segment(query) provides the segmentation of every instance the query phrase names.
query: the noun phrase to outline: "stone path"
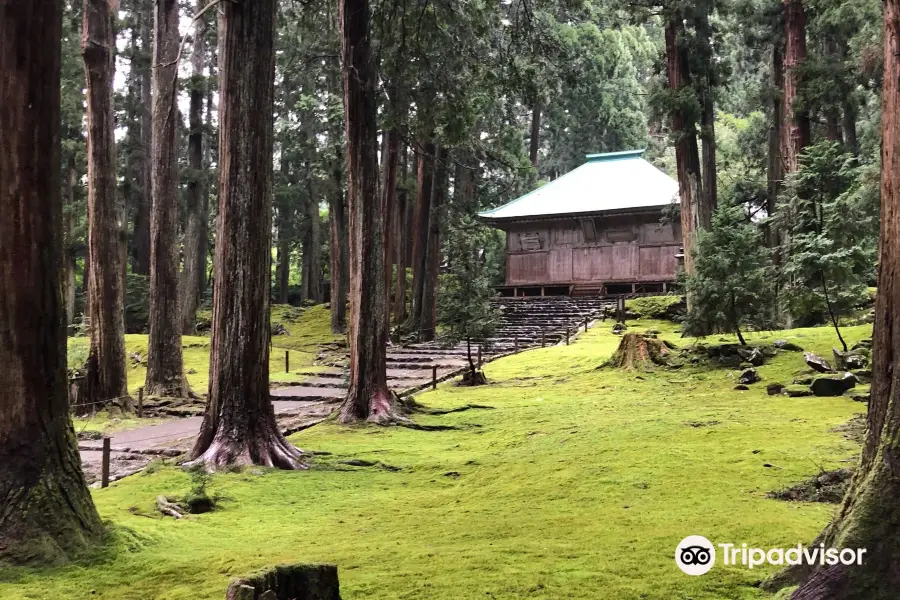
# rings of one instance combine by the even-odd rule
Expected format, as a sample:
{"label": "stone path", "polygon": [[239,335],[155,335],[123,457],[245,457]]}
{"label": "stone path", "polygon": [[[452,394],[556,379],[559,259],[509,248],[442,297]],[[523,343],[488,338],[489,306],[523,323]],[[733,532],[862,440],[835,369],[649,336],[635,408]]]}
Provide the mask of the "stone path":
{"label": "stone path", "polygon": [[[168,420],[160,424],[115,433],[110,436],[111,454],[111,481],[116,480],[141,470],[155,457],[177,455],[190,450],[202,424],[203,416]],[[287,434],[300,430],[325,418],[339,405],[330,397],[327,401],[302,401],[280,400],[273,402],[280,428]],[[102,440],[79,441],[79,449],[83,468],[89,483],[99,480],[102,460]]]}
{"label": "stone path", "polygon": [[[528,297],[524,298],[498,298],[493,301],[501,312],[498,328],[482,356],[484,362],[525,349],[562,343],[587,323],[602,318],[604,311],[615,305],[615,301],[594,297]],[[348,384],[346,370],[338,367],[326,367],[320,369],[294,372],[308,377],[298,385],[281,387],[271,392],[280,427],[288,434],[316,423],[332,413],[346,394]],[[430,387],[434,376],[440,382],[461,374],[468,367],[466,344],[447,347],[438,341],[389,347],[387,357],[388,386],[396,393],[406,395]],[[180,454],[190,449],[202,423],[202,416],[167,421],[161,424],[117,433],[111,436],[111,471],[113,480],[140,470],[157,454]],[[102,441],[80,441],[82,463],[89,481],[99,479]]]}

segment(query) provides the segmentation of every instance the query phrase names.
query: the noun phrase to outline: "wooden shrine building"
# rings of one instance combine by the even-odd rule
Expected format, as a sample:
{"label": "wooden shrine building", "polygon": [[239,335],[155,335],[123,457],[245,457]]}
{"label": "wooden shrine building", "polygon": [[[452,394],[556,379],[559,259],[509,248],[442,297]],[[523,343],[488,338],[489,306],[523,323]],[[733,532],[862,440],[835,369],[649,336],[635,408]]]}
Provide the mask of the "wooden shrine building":
{"label": "wooden shrine building", "polygon": [[677,201],[678,183],[642,158],[643,150],[588,155],[585,164],[529,193],[500,207],[480,214],[482,220],[507,233],[506,285],[499,289],[505,295],[605,295],[666,292],[676,278],[682,247],[681,228],[677,218],[661,225],[664,209]]}

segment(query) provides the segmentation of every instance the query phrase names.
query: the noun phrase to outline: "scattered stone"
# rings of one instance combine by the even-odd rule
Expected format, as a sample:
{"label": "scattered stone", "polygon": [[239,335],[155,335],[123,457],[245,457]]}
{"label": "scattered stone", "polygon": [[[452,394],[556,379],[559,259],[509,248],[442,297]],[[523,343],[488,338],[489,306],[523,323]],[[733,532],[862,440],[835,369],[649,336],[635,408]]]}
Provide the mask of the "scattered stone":
{"label": "scattered stone", "polygon": [[780,383],[769,383],[766,388],[768,396],[780,395],[784,390],[786,386]]}
{"label": "scattered stone", "polygon": [[841,370],[865,369],[868,365],[868,357],[858,351],[841,352],[833,347],[833,354],[835,361],[836,367]]}
{"label": "scattered stone", "polygon": [[659,330],[651,328],[646,331],[646,335],[652,335],[657,336],[662,333]]}
{"label": "scattered stone", "polygon": [[746,385],[755,383],[761,380],[761,378],[758,372],[755,368],[751,368],[743,371],[740,375],[738,379],[738,383]]}
{"label": "scattered stone", "polygon": [[792,385],[793,386],[788,386],[784,389],[783,394],[789,397],[805,397],[814,395],[808,386]]}
{"label": "scattered stone", "polygon": [[620,322],[615,324],[612,330],[613,334],[620,335],[624,333],[627,329],[627,326],[623,323]]}
{"label": "scattered stone", "polygon": [[864,403],[868,403],[871,398],[871,390],[861,390],[857,391],[852,391],[847,395],[851,400]]}
{"label": "scattered stone", "polygon": [[795,385],[803,385],[807,386],[811,384],[814,378],[811,376],[801,376],[796,378],[791,382]]}
{"label": "scattered stone", "polygon": [[798,345],[786,340],[777,340],[773,342],[773,347],[780,350],[795,352],[804,352],[803,348]]}
{"label": "scattered stone", "polygon": [[852,346],[851,349],[852,350],[869,349],[870,351],[873,345],[873,341],[872,338],[870,338],[861,340]]}
{"label": "scattered stone", "polygon": [[461,473],[460,473],[456,471],[451,471],[446,473],[445,472],[444,476],[452,478],[457,478],[461,476]]}
{"label": "scattered stone", "polygon": [[737,353],[745,361],[756,367],[763,365],[766,358],[762,351],[758,348],[754,347],[755,348],[738,348]]}
{"label": "scattered stone", "polygon": [[196,374],[197,372],[195,369],[191,368],[186,371],[186,374]]}
{"label": "scattered stone", "polygon": [[866,384],[871,383],[872,379],[872,371],[869,369],[858,369],[851,371],[855,377],[856,376],[860,383]]}
{"label": "scattered stone", "polygon": [[271,326],[271,336],[278,336],[285,335],[290,336],[290,333],[284,325],[283,323],[278,323]]}
{"label": "scattered stone", "polygon": [[825,471],[810,479],[780,491],[768,493],[766,497],[787,501],[819,502],[836,504],[840,503],[845,493],[853,474],[852,469],[838,469],[833,471]]}
{"label": "scattered stone", "polygon": [[737,391],[747,391],[750,389],[747,385],[741,384],[737,384],[733,389]]}
{"label": "scattered stone", "polygon": [[844,375],[819,377],[815,379],[810,386],[810,390],[815,396],[822,397],[832,397],[839,396],[855,386],[857,382],[856,377],[850,373],[844,373]]}
{"label": "scattered stone", "polygon": [[804,356],[806,364],[812,369],[821,373],[832,373],[833,370],[826,360],[810,352],[805,352]]}

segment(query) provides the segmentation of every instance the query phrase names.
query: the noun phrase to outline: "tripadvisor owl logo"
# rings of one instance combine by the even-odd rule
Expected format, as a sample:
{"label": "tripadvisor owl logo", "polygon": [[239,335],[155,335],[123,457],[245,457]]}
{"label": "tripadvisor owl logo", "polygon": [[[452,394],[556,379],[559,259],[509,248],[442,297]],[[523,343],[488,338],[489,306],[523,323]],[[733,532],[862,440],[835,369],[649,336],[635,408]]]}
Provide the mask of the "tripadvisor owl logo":
{"label": "tripadvisor owl logo", "polygon": [[706,573],[711,570],[715,563],[716,557],[715,547],[707,538],[697,535],[692,535],[685,538],[677,545],[675,558],[676,563],[681,570],[685,573],[692,576],[698,576]]}
{"label": "tripadvisor owl logo", "polygon": [[[751,547],[746,544],[721,543],[717,544],[721,551],[721,564],[725,566],[741,566],[751,569],[765,565],[787,565],[834,566],[840,563],[847,566],[862,565],[867,550],[863,548],[826,548],[824,544],[806,547],[799,543],[796,547],[766,549]],[[716,552],[714,544],[703,536],[692,535],[683,539],[676,548],[675,559],[677,565],[685,573],[692,576],[703,575],[710,571],[716,563]]]}

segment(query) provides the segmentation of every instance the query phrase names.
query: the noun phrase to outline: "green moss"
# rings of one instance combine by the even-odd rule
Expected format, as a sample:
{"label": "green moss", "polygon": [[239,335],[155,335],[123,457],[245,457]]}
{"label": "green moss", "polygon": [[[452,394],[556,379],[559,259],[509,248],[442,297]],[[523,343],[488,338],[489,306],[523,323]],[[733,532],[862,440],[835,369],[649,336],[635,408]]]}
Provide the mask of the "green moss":
{"label": "green moss", "polygon": [[674,295],[666,295],[664,296],[652,296],[635,298],[626,300],[626,309],[639,318],[652,319],[662,319],[666,318],[670,307],[681,302],[681,297]]}
{"label": "green moss", "polygon": [[[597,368],[613,353],[620,339],[601,323],[570,344],[529,351],[486,365],[489,387],[460,388],[448,383],[418,397],[419,402],[441,410],[475,403],[495,408],[415,417],[420,423],[456,426],[453,430],[429,432],[399,428],[343,427],[329,422],[290,437],[305,450],[330,452],[305,473],[252,469],[215,476],[211,488],[226,497],[215,512],[179,521],[159,517],[153,508],[157,494],[181,495],[190,485],[189,474],[170,466],[126,479],[94,494],[101,516],[143,540],[131,546],[120,538],[99,555],[97,564],[10,572],[0,579],[0,598],[220,599],[230,580],[279,563],[324,562],[339,566],[343,598],[350,600],[497,598],[664,600],[689,597],[698,600],[770,598],[755,585],[775,568],[742,569],[719,566],[703,577],[686,577],[674,566],[674,547],[688,534],[704,535],[714,541],[780,547],[810,542],[831,517],[833,507],[768,499],[765,494],[803,480],[823,469],[835,469],[857,453],[859,446],[833,431],[866,408],[846,398],[788,398],[767,395],[763,385],[740,394],[732,392],[736,370],[690,366],[640,375]],[[825,356],[831,350],[833,331],[822,328],[747,334],[756,345],[786,338]],[[789,382],[804,365],[802,354],[783,352],[758,369],[765,382]],[[659,328],[661,338],[686,346],[671,323],[633,322],[629,331]],[[395,465],[400,471],[342,465],[350,458]],[[849,343],[871,335],[870,326],[846,329]]]}

